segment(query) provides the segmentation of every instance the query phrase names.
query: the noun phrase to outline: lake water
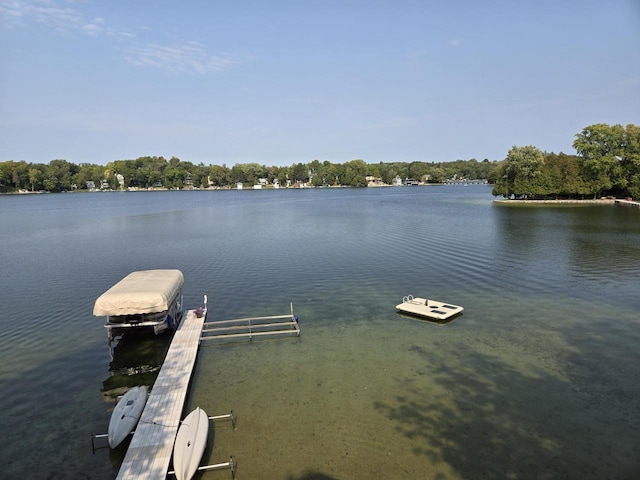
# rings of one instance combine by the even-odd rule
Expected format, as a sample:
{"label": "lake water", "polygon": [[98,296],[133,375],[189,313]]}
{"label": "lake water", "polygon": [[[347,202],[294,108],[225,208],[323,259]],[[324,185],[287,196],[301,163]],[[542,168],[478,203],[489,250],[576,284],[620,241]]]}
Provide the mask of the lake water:
{"label": "lake water", "polygon": [[[302,329],[301,337],[201,347],[185,410],[201,406],[210,414],[237,413],[238,431],[222,423],[212,428],[205,462],[225,462],[231,454],[238,463],[238,478],[301,480],[362,479],[556,479],[640,479],[640,209],[619,206],[507,207],[494,205],[489,186],[449,186],[314,190],[87,193],[0,197],[0,432],[0,477],[15,479],[114,479],[127,447],[91,449],[91,434],[106,432],[114,397],[127,386],[152,383],[168,344],[168,337],[142,338],[119,346],[111,364],[103,319],[91,316],[94,300],[133,269],[178,268],[185,274],[185,306],[195,309],[208,294],[210,320],[287,313],[292,301]],[[394,308],[409,293],[465,306],[465,313],[444,326],[400,316]],[[229,478],[229,472],[209,472],[201,478]]]}

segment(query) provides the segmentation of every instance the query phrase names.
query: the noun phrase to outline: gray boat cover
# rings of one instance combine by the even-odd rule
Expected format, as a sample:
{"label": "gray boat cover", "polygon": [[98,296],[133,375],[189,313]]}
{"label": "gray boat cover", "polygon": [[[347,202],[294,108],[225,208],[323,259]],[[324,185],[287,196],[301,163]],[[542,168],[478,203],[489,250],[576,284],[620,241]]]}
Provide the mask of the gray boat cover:
{"label": "gray boat cover", "polygon": [[115,316],[162,312],[169,309],[170,304],[180,290],[184,282],[184,278],[181,270],[168,269],[164,270],[150,270],[133,272],[112,287],[97,299],[94,306],[93,314],[97,316]]}

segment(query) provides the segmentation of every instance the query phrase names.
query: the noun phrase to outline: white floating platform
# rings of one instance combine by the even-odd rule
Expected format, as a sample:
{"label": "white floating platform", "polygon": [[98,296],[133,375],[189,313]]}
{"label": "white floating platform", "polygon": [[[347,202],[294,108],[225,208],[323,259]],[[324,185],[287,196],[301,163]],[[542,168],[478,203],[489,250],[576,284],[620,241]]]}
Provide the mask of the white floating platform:
{"label": "white floating platform", "polygon": [[435,320],[447,320],[461,313],[464,309],[463,307],[425,298],[415,297],[410,295],[403,297],[403,302],[395,307],[399,312],[418,316]]}

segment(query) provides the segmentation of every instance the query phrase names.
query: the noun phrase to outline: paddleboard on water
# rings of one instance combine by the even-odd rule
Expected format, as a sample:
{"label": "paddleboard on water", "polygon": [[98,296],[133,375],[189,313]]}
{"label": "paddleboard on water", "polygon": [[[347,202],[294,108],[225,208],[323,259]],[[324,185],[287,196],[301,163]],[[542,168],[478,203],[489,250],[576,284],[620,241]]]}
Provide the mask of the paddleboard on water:
{"label": "paddleboard on water", "polygon": [[206,447],[208,437],[209,421],[206,412],[198,407],[183,420],[176,437],[173,454],[173,463],[175,474],[177,480],[190,480],[196,472],[198,468]]}
{"label": "paddleboard on water", "polygon": [[137,386],[129,389],[116,406],[111,417],[108,430],[108,438],[109,444],[112,449],[118,446],[133,430],[136,426],[139,420],[147,398],[147,390],[146,386]]}

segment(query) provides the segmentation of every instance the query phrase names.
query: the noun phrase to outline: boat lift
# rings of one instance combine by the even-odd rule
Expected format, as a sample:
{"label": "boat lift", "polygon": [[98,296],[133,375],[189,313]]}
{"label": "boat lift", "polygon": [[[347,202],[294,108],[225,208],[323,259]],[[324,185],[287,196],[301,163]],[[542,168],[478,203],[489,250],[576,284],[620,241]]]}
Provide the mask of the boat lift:
{"label": "boat lift", "polygon": [[[230,456],[229,461],[221,463],[213,464],[209,465],[199,466],[197,470],[199,472],[204,471],[208,471],[229,469],[231,472],[232,480],[236,480],[236,467],[237,465],[234,461],[232,456]],[[232,410],[230,414],[226,414],[214,416],[209,416],[208,419],[214,422],[219,421],[230,420],[232,423],[233,430],[237,431],[236,418]],[[167,475],[175,476],[175,471],[168,471]]]}
{"label": "boat lift", "polygon": [[[218,470],[229,469],[231,470],[232,478],[234,480],[236,479],[236,468],[237,464],[234,461],[231,455],[228,462],[226,462],[198,467],[197,471],[199,472],[201,471]],[[169,471],[167,475],[175,475],[175,471]]]}
{"label": "boat lift", "polygon": [[297,315],[294,314],[293,305],[291,302],[290,307],[291,311],[290,314],[243,318],[228,320],[205,322],[202,332],[201,340],[223,340],[244,338],[252,341],[254,337],[285,335],[291,335],[300,336],[300,328]]}

